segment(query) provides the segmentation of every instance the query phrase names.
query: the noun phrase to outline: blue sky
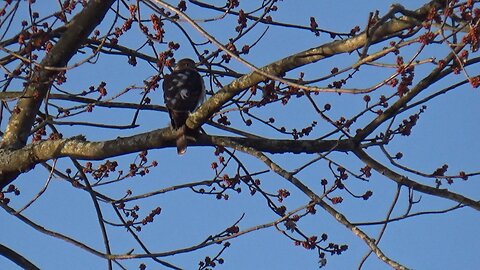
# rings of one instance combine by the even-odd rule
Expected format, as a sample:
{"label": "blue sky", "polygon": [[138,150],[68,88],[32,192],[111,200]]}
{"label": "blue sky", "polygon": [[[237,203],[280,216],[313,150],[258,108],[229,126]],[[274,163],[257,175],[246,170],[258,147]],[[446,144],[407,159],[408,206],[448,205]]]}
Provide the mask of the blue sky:
{"label": "blue sky", "polygon": [[[151,251],[160,252],[196,244],[230,226],[244,214],[244,218],[239,225],[242,230],[278,219],[260,196],[250,196],[244,185],[242,194],[229,193],[230,199],[225,201],[186,190],[154,196],[138,202],[141,207],[140,216],[145,216],[158,205],[163,208],[154,225],[144,227],[140,235]],[[480,145],[477,140],[479,107],[477,103],[479,92],[466,85],[429,103],[426,111],[421,117],[411,136],[398,138],[387,148],[391,152],[403,151],[402,164],[431,173],[446,162],[452,174],[461,170],[472,172],[477,168]],[[446,214],[421,216],[389,224],[380,246],[387,256],[413,269],[475,269],[480,263],[480,257],[472,255],[479,248],[480,236],[478,232],[479,214],[466,207]],[[58,178],[53,178],[45,194],[23,213],[32,220],[51,230],[56,230],[103,251],[103,244],[91,199],[87,193]],[[317,253],[298,247],[274,228],[267,228],[236,238],[222,256],[226,263],[217,269],[318,269]],[[129,188],[136,195],[182,183],[211,179],[215,175],[210,165],[216,158],[212,147],[190,147],[186,156],[178,157],[173,148],[149,151],[148,160],[157,160],[159,165],[149,174],[97,189],[114,198],[121,198]],[[105,261],[61,240],[41,234],[0,210],[3,231],[0,235],[0,242],[24,255],[42,269],[106,269]],[[301,1],[285,0],[278,3],[279,10],[274,15],[275,20],[308,26],[310,17],[314,17],[321,28],[346,33],[357,24],[363,29],[370,12],[378,9],[382,16],[395,1]],[[139,85],[156,71],[142,61],[135,67],[127,66],[125,57],[100,56],[95,65],[85,65],[68,72],[68,82],[61,88],[77,93],[105,80],[110,97],[131,85]],[[368,202],[345,197],[344,203],[334,206],[353,222],[366,222],[384,218],[396,192],[396,184],[375,172],[368,183],[349,178],[348,187],[360,194],[370,188],[375,194]],[[329,234],[329,241],[350,246],[342,256],[327,256],[328,262],[326,269],[356,269],[369,247],[318,207],[317,214],[301,220],[299,224],[307,235]],[[332,41],[327,35],[315,36],[312,32],[270,27],[266,35],[245,59],[257,66],[262,66],[286,56]],[[142,112],[138,120],[139,128],[117,131],[87,127],[58,127],[66,137],[81,134],[94,141],[132,135],[166,126],[168,122],[167,114],[162,112]],[[305,100],[292,100],[288,106],[272,106],[268,110],[254,112],[266,117],[274,115],[277,121],[290,128],[301,127],[317,118]],[[38,165],[34,170],[20,177],[15,183],[21,190],[21,196],[12,199],[11,207],[20,208],[36,194],[46,181],[49,173]],[[319,104],[330,103],[334,106],[329,115],[335,119],[343,115],[351,116],[364,107],[362,96],[321,94],[315,98]],[[259,176],[264,188],[274,193],[282,187],[293,193],[285,202],[290,210],[306,204],[308,199],[282,178],[272,172]],[[305,71],[307,78],[325,76],[334,67],[344,67],[356,62],[357,56],[353,54],[330,58],[289,74],[292,78]],[[130,123],[135,111],[94,109],[94,113],[80,116],[72,120],[126,125]],[[331,177],[326,162],[319,162],[296,176],[318,193],[322,190],[320,179]],[[205,255],[214,256],[222,246],[213,246],[205,250],[169,257],[165,260],[186,269],[194,269]],[[133,247],[136,253],[141,251],[123,228],[108,227],[113,253],[126,253]],[[362,75],[352,79],[350,87],[367,87],[385,78],[391,71],[365,68]],[[233,19],[223,22],[199,23],[221,42],[226,42],[236,23]],[[415,205],[413,211],[439,210],[454,206],[453,202],[415,193],[415,199],[421,198],[421,203]],[[286,169],[294,169],[315,156],[286,154],[270,156]],[[479,185],[475,177],[467,181],[444,187],[472,198],[479,198]],[[329,157],[356,172],[363,166],[353,154],[334,153]],[[265,164],[240,153],[251,172],[266,170]],[[391,269],[372,254],[362,269]],[[404,188],[392,216],[402,215],[407,207],[407,192]],[[137,269],[140,262],[146,263],[149,269],[162,269],[147,259],[121,262],[128,269]],[[445,45],[436,45],[422,53],[421,58],[440,56],[446,51]],[[428,89],[420,98],[464,77],[450,77]],[[238,43],[248,44],[257,39],[266,27],[258,27]],[[257,133],[277,137],[282,136],[255,122],[250,129]],[[206,18],[218,13],[201,13],[189,5],[188,14],[193,18]],[[176,54],[178,58],[193,57],[191,48],[183,44]],[[319,136],[333,129],[321,121],[311,138]],[[141,94],[135,89],[121,100],[131,102],[140,102]],[[119,157],[120,167],[126,170],[137,155]],[[134,46],[143,42],[130,34],[119,41]],[[101,205],[107,220],[117,221],[109,205]],[[416,8],[427,1],[401,1],[406,8]],[[8,261],[0,256],[0,269],[17,269]],[[379,226],[361,227],[374,238],[378,234]],[[151,95],[153,104],[164,104],[159,90]],[[248,68],[232,60],[231,67],[240,72],[249,72]],[[401,50],[405,60],[416,52],[416,47]],[[249,131],[237,117],[232,116],[233,126]],[[183,40],[176,31],[168,31],[166,39]],[[433,180],[409,175],[412,179],[434,186]],[[64,169],[73,166],[66,160],[58,160],[57,167]],[[34,5],[41,13],[50,7],[45,3],[38,3]],[[419,68],[415,82],[432,67]],[[392,89],[385,87],[370,96],[391,93]],[[199,41],[205,41],[186,24],[186,29]],[[206,126],[207,134],[220,134],[216,128]],[[479,73],[478,65],[468,69],[471,76]],[[377,152],[372,151],[385,165],[389,162]],[[232,165],[225,172],[233,174],[236,168]],[[368,121],[368,117],[355,125],[360,126]],[[85,55],[78,55],[74,60],[84,59]],[[210,1],[219,5],[225,1]],[[415,110],[401,115],[410,116]],[[386,45],[371,48],[378,49]]]}

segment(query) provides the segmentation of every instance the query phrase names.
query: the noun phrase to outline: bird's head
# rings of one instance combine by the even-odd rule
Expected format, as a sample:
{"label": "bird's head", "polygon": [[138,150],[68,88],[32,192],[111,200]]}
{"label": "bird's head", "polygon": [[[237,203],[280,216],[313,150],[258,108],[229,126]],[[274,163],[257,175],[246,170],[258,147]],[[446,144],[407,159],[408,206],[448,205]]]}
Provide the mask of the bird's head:
{"label": "bird's head", "polygon": [[194,69],[195,69],[195,63],[192,59],[186,58],[183,59],[179,60],[176,64],[174,70]]}

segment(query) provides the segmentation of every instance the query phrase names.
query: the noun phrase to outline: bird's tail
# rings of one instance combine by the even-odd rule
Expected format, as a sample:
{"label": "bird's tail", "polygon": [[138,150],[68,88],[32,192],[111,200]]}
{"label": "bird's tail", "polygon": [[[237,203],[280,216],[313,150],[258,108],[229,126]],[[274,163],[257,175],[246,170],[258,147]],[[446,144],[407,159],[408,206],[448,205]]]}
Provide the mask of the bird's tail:
{"label": "bird's tail", "polygon": [[176,142],[177,151],[178,155],[182,155],[186,153],[187,147],[187,143],[186,128],[184,125],[176,130],[177,133]]}

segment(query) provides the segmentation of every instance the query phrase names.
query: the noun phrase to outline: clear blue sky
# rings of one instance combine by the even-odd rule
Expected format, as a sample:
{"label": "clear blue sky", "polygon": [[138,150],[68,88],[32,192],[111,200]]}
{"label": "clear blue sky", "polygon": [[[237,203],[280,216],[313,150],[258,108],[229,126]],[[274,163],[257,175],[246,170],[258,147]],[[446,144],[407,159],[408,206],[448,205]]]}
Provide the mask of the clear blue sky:
{"label": "clear blue sky", "polygon": [[[229,201],[219,201],[212,197],[197,195],[188,190],[151,197],[140,202],[142,217],[159,205],[164,210],[154,224],[144,228],[140,235],[152,252],[160,252],[196,244],[232,225],[241,215],[246,214],[240,225],[241,230],[277,219],[260,196],[250,196],[245,185],[240,195],[231,194]],[[452,173],[462,170],[470,172],[478,168],[478,156],[480,145],[477,138],[480,109],[478,105],[479,91],[464,86],[431,102],[410,137],[397,138],[389,148],[392,153],[399,151],[404,153],[403,164],[431,173],[446,162]],[[474,255],[480,246],[478,227],[480,216],[468,207],[442,215],[427,215],[389,224],[380,246],[387,256],[413,269],[478,269],[480,258]],[[53,178],[47,191],[23,214],[46,228],[58,231],[103,251],[100,231],[89,195],[58,178]],[[254,232],[231,241],[232,245],[222,256],[226,263],[217,269],[318,269],[317,252],[294,246],[293,242],[272,227]],[[62,241],[39,233],[0,210],[1,233],[0,242],[22,254],[42,269],[106,269],[105,261]],[[187,156],[177,157],[174,149],[151,150],[148,157],[160,164],[144,177],[131,179],[119,184],[98,188],[112,197],[120,199],[128,188],[136,195],[186,182],[211,179],[214,174],[209,165],[216,159],[213,148],[190,147]],[[285,0],[278,3],[279,10],[274,15],[275,20],[296,24],[309,25],[309,17],[315,17],[320,28],[347,33],[357,24],[363,29],[370,12],[378,9],[383,16],[394,1],[345,1]],[[68,73],[68,82],[61,87],[76,93],[105,80],[111,97],[129,85],[139,85],[155,72],[152,68],[141,62],[134,68],[127,66],[124,58],[101,56],[97,64],[81,67]],[[271,27],[266,35],[245,59],[256,65],[262,66],[286,56],[331,41],[327,35],[315,36],[312,32]],[[369,247],[330,216],[317,207],[318,213],[298,223],[308,235],[329,234],[329,241],[349,245],[349,250],[340,256],[327,255],[328,263],[326,269],[355,269]],[[374,196],[368,201],[348,199],[336,206],[351,222],[366,222],[384,218],[392,199],[397,185],[375,172],[368,184],[351,179],[350,187],[360,193],[368,189],[374,190]],[[87,139],[95,141],[130,135],[166,126],[168,122],[167,114],[159,112],[140,113],[138,129],[117,131],[101,130],[85,127],[71,129],[67,126],[59,127],[65,136],[85,134]],[[300,102],[293,101],[286,109],[278,107],[262,115],[272,115],[291,129],[316,119],[310,108],[306,108],[304,101]],[[22,195],[12,200],[11,207],[20,208],[34,196],[46,181],[48,174],[40,165],[33,171],[22,176],[14,183],[21,189]],[[318,104],[333,103],[332,117],[351,116],[364,106],[361,96],[322,94],[318,98]],[[288,188],[293,195],[285,201],[290,210],[303,205],[309,200],[281,177],[271,173],[260,177],[264,188],[273,192],[281,188]],[[292,77],[303,71],[312,77],[326,75],[334,67],[346,67],[357,59],[354,54],[318,62],[305,69],[291,72]],[[114,254],[127,253],[134,246],[136,253],[142,251],[123,229],[109,227],[110,239]],[[166,260],[185,269],[194,269],[205,255],[214,256],[221,246],[214,246],[206,250],[167,258]],[[113,120],[116,124],[125,125],[132,119],[133,111],[123,112],[98,109],[98,113],[75,119],[105,123]],[[331,176],[324,162],[303,171],[298,177],[307,185],[320,192],[320,179]],[[221,42],[226,42],[236,21],[199,23]],[[441,200],[416,193],[414,198],[423,200],[412,210],[439,210],[455,205],[451,201]],[[478,198],[480,186],[475,178],[447,187],[471,198]],[[386,73],[376,71],[353,79],[350,87],[365,87],[376,83],[384,78]],[[312,157],[289,155],[273,155],[273,159],[286,169],[292,169]],[[331,158],[357,172],[362,165],[353,155],[333,154]],[[390,269],[372,254],[363,269]],[[129,269],[137,269],[140,262],[146,263],[149,269],[162,269],[146,259],[121,263]],[[446,48],[442,44],[424,52],[420,58],[442,55]],[[246,162],[252,172],[267,169],[262,163],[247,157]],[[403,190],[399,203],[395,209],[394,216],[404,213],[407,193]],[[252,43],[265,28],[259,27],[238,44]],[[178,58],[193,57],[187,45],[183,45],[176,54]],[[136,156],[129,155],[118,159],[124,171]],[[407,8],[416,8],[427,2],[410,0],[401,2]],[[200,13],[192,7],[189,14],[194,18],[206,18],[215,13]],[[37,1],[36,7],[43,13],[53,1]],[[9,262],[0,256],[0,269],[17,269]],[[276,134],[255,123],[252,128],[260,134]],[[378,233],[379,226],[361,227],[374,238]],[[331,129],[322,121],[312,138]],[[135,90],[124,101],[139,102],[141,95]],[[153,104],[164,104],[160,92],[151,96]],[[107,220],[116,220],[108,206],[102,205]],[[232,67],[242,73],[249,69],[232,60]],[[67,160],[58,160],[59,168],[72,167]],[[447,81],[430,88],[428,94],[447,85]],[[469,73],[476,76],[479,72],[479,67],[470,67]],[[404,58],[411,57],[415,50],[406,48]],[[120,42],[139,45],[134,37]],[[207,133],[214,134],[219,130],[206,126]],[[419,70],[415,83],[428,69]],[[167,39],[176,37],[177,33],[167,32]],[[384,88],[380,94],[390,93],[391,89]],[[456,82],[464,78],[454,77],[452,81]],[[435,185],[432,180],[423,184]],[[210,1],[219,4],[226,1]],[[188,32],[195,33],[187,25]],[[236,171],[233,166],[228,173]]]}

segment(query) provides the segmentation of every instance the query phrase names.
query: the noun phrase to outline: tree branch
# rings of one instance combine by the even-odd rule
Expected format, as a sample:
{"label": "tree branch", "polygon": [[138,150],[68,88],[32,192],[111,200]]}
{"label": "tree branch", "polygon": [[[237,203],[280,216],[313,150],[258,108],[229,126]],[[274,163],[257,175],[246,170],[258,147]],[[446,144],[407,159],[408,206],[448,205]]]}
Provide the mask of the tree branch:
{"label": "tree branch", "polygon": [[417,191],[439,197],[445,198],[468,206],[479,211],[480,211],[480,202],[471,199],[456,193],[448,191],[447,189],[442,189],[436,188],[421,184],[417,182],[411,180],[406,177],[395,172],[391,170],[387,167],[383,165],[371,157],[364,151],[361,149],[357,148],[352,152],[367,165],[383,175],[394,181],[400,185],[405,186]]}
{"label": "tree branch", "polygon": [[81,242],[60,233],[53,231],[47,229],[37,224],[21,214],[19,214],[14,209],[3,203],[0,203],[0,207],[1,207],[8,213],[16,217],[23,222],[29,226],[40,232],[65,241],[83,249],[95,255],[103,258],[107,258],[106,255],[96,250]]}
{"label": "tree branch", "polygon": [[359,228],[355,226],[342,214],[333,208],[314,192],[291,173],[283,169],[264,154],[251,147],[245,147],[232,142],[223,141],[223,146],[233,148],[248,154],[256,158],[265,163],[269,169],[282,177],[291,183],[327,212],[336,220],[354,233],[358,237],[363,240],[376,255],[381,260],[396,269],[408,269],[408,268],[386,256],[383,252],[377,245],[374,240]]}
{"label": "tree branch", "polygon": [[[428,75],[413,87],[410,91],[400,98],[386,110],[372,121],[364,128],[356,133],[355,139],[358,143],[364,139],[383,123],[389,119],[397,115],[398,111],[405,107],[407,103],[424,90],[443,77],[442,75],[442,71],[446,65],[439,65]],[[451,62],[455,57],[456,53],[457,53],[465,46],[463,45],[458,47],[445,58],[444,61],[447,64]]]}
{"label": "tree branch", "polygon": [[[278,76],[292,70],[311,63],[342,53],[349,53],[364,46],[368,43],[375,44],[382,41],[387,37],[400,33],[402,31],[418,25],[419,21],[415,18],[407,17],[403,17],[398,19],[395,18],[377,28],[375,32],[369,35],[365,32],[349,39],[336,41],[313,48],[304,51],[279,60],[261,68],[263,72],[273,75]],[[266,79],[266,77],[253,71],[235,80],[221,89],[210,98],[191,115],[187,120],[187,126],[193,129],[197,128],[203,124],[209,118],[224,104],[242,91]],[[445,0],[434,0],[415,11],[416,17],[425,18],[432,9],[440,9],[445,6]]]}
{"label": "tree branch", "polygon": [[[67,139],[43,141],[38,143],[34,143],[17,150],[0,149],[0,188],[6,187],[13,180],[12,175],[19,174],[27,171],[31,169],[37,164],[54,158],[69,157],[84,160],[101,160],[107,158],[138,152],[151,149],[158,149],[175,146],[175,141],[176,135],[169,127],[127,137],[119,137],[113,140],[94,142],[87,141],[81,136]],[[353,149],[353,144],[347,140],[285,140],[246,138],[216,136],[212,136],[201,134],[195,142],[190,142],[189,145],[194,146],[213,146],[220,145],[225,141],[230,141],[248,147],[253,147],[257,150],[272,153],[315,153],[331,151],[340,151],[345,152]]]}
{"label": "tree branch", "polygon": [[[85,174],[82,169],[82,165],[75,159],[72,158],[71,160],[74,165],[77,169],[81,178],[85,184],[86,189],[90,196],[94,205],[95,210],[97,215],[97,220],[100,226],[101,232],[105,247],[105,253],[109,256],[112,254],[111,251],[109,239],[107,231],[105,226],[103,214],[96,195],[92,187],[91,186],[87,176]],[[112,260],[107,258],[108,264],[108,270],[112,270]]]}
{"label": "tree branch", "polygon": [[36,267],[34,264],[29,261],[24,257],[13,250],[1,244],[0,245],[0,255],[1,255],[13,262],[24,269],[29,270],[40,270],[40,268]]}
{"label": "tree branch", "polygon": [[25,145],[37,113],[43,100],[46,96],[55,77],[67,64],[96,26],[100,24],[112,4],[115,0],[91,0],[85,8],[66,25],[67,28],[58,41],[44,59],[40,63],[41,68],[36,69],[24,91],[25,95],[18,100],[16,107],[10,118],[0,146],[1,148],[17,149]]}

